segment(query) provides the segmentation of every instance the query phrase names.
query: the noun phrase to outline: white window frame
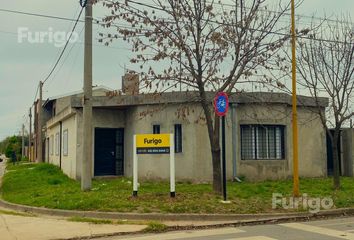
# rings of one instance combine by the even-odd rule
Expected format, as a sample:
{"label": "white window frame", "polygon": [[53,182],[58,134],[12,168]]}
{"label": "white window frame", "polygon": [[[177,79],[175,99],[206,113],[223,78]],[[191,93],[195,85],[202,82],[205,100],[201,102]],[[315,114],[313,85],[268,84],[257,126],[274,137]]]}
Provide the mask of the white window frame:
{"label": "white window frame", "polygon": [[68,135],[68,129],[67,129],[63,131],[63,154],[64,156],[68,156],[68,138],[69,140]]}
{"label": "white window frame", "polygon": [[53,156],[54,152],[54,135],[52,135],[51,134],[49,143],[50,147],[50,155]]}
{"label": "white window frame", "polygon": [[56,156],[59,156],[59,150],[60,146],[58,145],[60,145],[59,140],[59,133],[60,132],[56,133],[55,138],[55,152]]}

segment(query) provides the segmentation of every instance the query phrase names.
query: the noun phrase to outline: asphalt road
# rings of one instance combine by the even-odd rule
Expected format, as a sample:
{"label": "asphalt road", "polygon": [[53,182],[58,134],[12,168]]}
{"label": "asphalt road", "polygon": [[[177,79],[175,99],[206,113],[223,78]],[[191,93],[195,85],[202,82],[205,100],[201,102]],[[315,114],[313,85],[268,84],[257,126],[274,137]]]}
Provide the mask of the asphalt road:
{"label": "asphalt road", "polygon": [[336,240],[343,239],[354,240],[354,217],[345,218],[326,220],[307,222],[291,223],[272,225],[266,225],[250,226],[234,228],[226,228],[195,231],[186,231],[165,233],[163,234],[127,236],[121,237],[103,238],[100,240],[116,240],[120,239],[139,240],[175,240],[179,239],[200,240]]}

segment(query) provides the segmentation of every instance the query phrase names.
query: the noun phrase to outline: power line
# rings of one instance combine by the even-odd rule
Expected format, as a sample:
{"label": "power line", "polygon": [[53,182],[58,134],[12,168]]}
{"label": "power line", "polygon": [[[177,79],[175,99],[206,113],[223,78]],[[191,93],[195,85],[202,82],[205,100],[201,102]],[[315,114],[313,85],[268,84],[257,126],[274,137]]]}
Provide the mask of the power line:
{"label": "power line", "polygon": [[[295,16],[299,18],[301,17],[314,20],[325,21],[339,23],[353,24],[354,26],[354,22],[349,21],[345,21],[337,20],[329,18],[323,17],[318,17],[301,14],[295,14]],[[281,12],[273,10],[263,9],[259,9],[259,11],[263,12],[280,14],[282,13],[282,14],[290,17],[291,15],[291,13],[283,12],[283,13]],[[235,7],[234,5],[225,3],[215,2],[213,3],[219,5],[224,6]]]}
{"label": "power line", "polygon": [[[66,43],[57,60],[55,64],[50,72],[42,84],[44,84],[50,77],[53,73],[60,61],[66,49],[74,31],[79,21],[84,8],[81,8],[81,10],[76,20],[69,37],[66,42]],[[11,12],[20,13],[33,16],[46,17],[54,18],[59,19],[63,19],[65,18],[53,17],[37,14],[32,14],[15,11],[9,11]],[[39,91],[40,84],[38,84],[33,102],[35,102]],[[0,9],[1,12],[4,9]],[[68,20],[67,18],[66,20]]]}
{"label": "power line", "polygon": [[[76,20],[71,18],[62,17],[58,16],[41,14],[28,12],[0,8],[0,12],[4,12],[18,14],[37,17],[47,18],[67,21],[76,22]],[[301,14],[295,14],[295,16],[299,18],[300,17],[309,19],[313,19],[321,21],[326,21],[338,23],[343,23],[354,24],[354,22],[348,21],[342,21],[328,18],[324,17],[318,17]],[[157,10],[163,10],[157,6],[153,6],[151,5],[128,0],[130,2],[144,6],[145,6],[156,9]],[[273,10],[264,9],[260,9],[259,11],[271,13],[275,13],[280,14],[281,12]],[[225,3],[214,2],[214,4],[224,6],[234,7],[234,5]],[[284,12],[283,15],[290,16],[290,13],[288,13]],[[84,20],[79,20],[79,22],[84,23]]]}
{"label": "power line", "polygon": [[[75,18],[75,16],[77,16],[79,8],[80,8],[80,6],[78,3],[77,8],[75,11],[75,14],[73,18]],[[69,32],[72,27],[73,26],[69,25],[67,32]],[[60,54],[60,48],[57,55],[57,57],[56,55],[54,59],[56,59]]]}
{"label": "power line", "polygon": [[[298,38],[310,40],[328,42],[333,43],[348,44],[348,42],[343,42],[341,41],[324,39],[314,38],[306,36],[301,36],[297,35],[296,37]],[[266,33],[270,33],[276,35],[286,37],[290,37],[290,32],[289,34],[271,31],[267,31],[253,28],[246,28],[249,30]],[[165,11],[167,11],[166,10],[157,6],[153,6],[148,4],[137,2],[133,0],[125,0],[128,2],[142,6],[151,8],[156,10]],[[208,20],[202,19],[202,20],[211,22],[217,24],[227,26],[235,26],[232,24],[228,24],[223,22]]]}
{"label": "power line", "polygon": [[68,45],[73,34],[78,23],[84,8],[81,8],[81,10],[77,19],[73,27],[69,37],[68,38],[65,45],[54,66],[48,75],[43,82],[43,84],[48,81],[48,80],[55,70],[59,63]]}
{"label": "power line", "polygon": [[[40,14],[20,11],[5,9],[0,9],[1,12],[5,12],[30,16],[46,18],[75,22],[73,29],[59,57],[51,71],[44,81],[43,83],[44,83],[48,80],[55,70],[59,63],[66,49],[74,31],[79,21],[80,22],[84,22],[84,21],[80,19],[83,9],[81,9],[79,16],[76,20],[74,19],[56,16]],[[339,23],[343,21],[334,20],[326,18],[313,17],[304,15],[301,15],[297,14],[296,16],[304,17],[309,18],[321,20],[326,20]],[[163,10],[161,8],[146,4],[130,0],[127,0],[127,1],[140,5],[159,10]],[[290,35],[288,34],[281,33],[277,32],[272,32],[270,31],[269,33],[288,37]],[[334,41],[322,39],[322,41],[330,42],[335,43],[344,43],[339,41]],[[38,85],[35,95],[34,102],[36,98],[38,93],[39,87]],[[303,36],[297,36],[300,38],[308,39],[312,39],[312,38],[307,37]],[[281,13],[279,12],[267,10],[261,10],[264,11],[268,12]],[[219,23],[221,22],[213,21],[216,23],[226,25],[223,23]],[[15,33],[5,32],[3,30],[3,33],[11,34]],[[100,24],[100,21],[97,21],[96,24]],[[122,27],[129,28],[133,28],[124,26]],[[290,14],[284,13],[282,14],[286,15]],[[321,40],[319,39],[313,39],[314,40]],[[229,4],[225,4],[226,7]],[[354,24],[351,22],[346,22],[349,23]],[[257,30],[258,29],[251,29],[253,30]]]}
{"label": "power line", "polygon": [[[0,8],[0,12],[4,12],[18,14],[30,16],[46,18],[54,19],[58,20],[62,20],[67,21],[76,22],[77,20],[69,18],[56,16],[51,15],[47,15],[34,13],[19,11],[7,9],[4,9]],[[79,22],[84,22],[83,20],[79,20]]]}
{"label": "power line", "polygon": [[[59,68],[57,72],[53,77],[54,80],[57,76],[59,72],[62,68],[66,62],[69,57],[71,52],[78,42],[77,42],[73,44],[69,50],[67,54]],[[80,32],[79,34],[79,38],[80,37],[84,29],[84,27],[83,27]]]}
{"label": "power line", "polygon": [[[81,20],[77,20],[69,18],[61,17],[57,16],[40,14],[27,12],[13,10],[5,9],[0,8],[0,11],[5,12],[25,15],[39,17],[61,20],[84,23],[83,22],[85,21]],[[327,18],[323,18],[311,16],[296,14],[297,17],[302,17],[315,19],[323,21],[327,20],[327,21],[339,23],[349,23],[354,25],[354,22],[347,21],[343,21],[335,20]],[[150,4],[141,3],[131,0],[126,0],[129,2],[139,5],[151,8],[157,10],[163,10],[163,9],[156,6],[148,5]],[[283,36],[289,36],[289,34],[280,33],[274,32],[270,32],[270,33]],[[322,39],[318,39],[319,40],[335,43],[343,43],[345,42],[340,42]],[[261,11],[273,13],[277,13],[281,13],[277,11],[267,10],[261,10]],[[311,38],[303,36],[297,36],[298,38],[311,39],[313,38]],[[102,23],[100,22],[102,21],[97,20],[93,23],[98,24]],[[223,4],[226,6],[232,6],[234,5],[228,4]],[[225,24],[219,22],[215,21],[215,23],[221,24]],[[13,34],[13,33],[8,32],[4,32],[4,33]],[[285,15],[290,15],[287,13],[282,13]],[[217,4],[221,5],[221,3],[214,3]],[[258,30],[256,29],[250,29],[253,30]]]}
{"label": "power line", "polygon": [[[121,50],[129,50],[129,48],[125,47],[116,47],[108,46],[104,44],[93,44],[93,46],[97,47],[101,47],[114,49]],[[1,33],[11,35],[18,36],[18,33],[13,32],[9,32],[0,30],[0,35]],[[122,39],[125,37],[121,36],[118,36],[113,38]],[[77,42],[77,44],[79,44],[83,45],[85,43],[81,41]],[[124,26],[122,27],[128,28],[130,27]]]}
{"label": "power line", "polygon": [[33,102],[33,104],[36,100],[38,93],[39,89],[39,85],[38,83],[37,88],[35,94],[35,96]]}

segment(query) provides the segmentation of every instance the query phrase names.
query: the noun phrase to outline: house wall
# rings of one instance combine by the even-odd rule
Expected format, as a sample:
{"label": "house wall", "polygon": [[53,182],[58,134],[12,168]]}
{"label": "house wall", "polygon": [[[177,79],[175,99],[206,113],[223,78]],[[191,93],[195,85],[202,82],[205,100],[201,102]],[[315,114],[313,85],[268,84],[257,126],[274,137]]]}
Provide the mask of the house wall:
{"label": "house wall", "polygon": [[[319,114],[314,113],[316,110],[315,109],[299,107],[298,110],[298,123],[299,125],[298,130],[299,140],[298,138],[299,150],[299,171],[300,177],[322,177],[327,175],[327,160],[326,137],[326,132],[318,115]],[[291,132],[293,128],[289,127],[289,134],[292,143]],[[292,160],[292,144],[289,148],[291,153],[289,156]]]}
{"label": "house wall", "polygon": [[342,149],[343,175],[346,176],[353,177],[354,167],[354,129],[350,128],[351,129],[343,129],[342,132]]}
{"label": "house wall", "polygon": [[[126,115],[125,110],[111,109],[99,109],[95,108],[93,111],[92,126],[93,126],[92,130],[93,142],[92,148],[93,152],[92,163],[92,173],[94,176],[94,152],[95,132],[95,128],[125,128],[125,122]],[[82,109],[77,111],[77,132],[76,147],[77,151],[76,164],[76,178],[79,179],[81,178],[81,169],[83,158],[83,150],[82,146],[83,142],[81,137],[83,133],[83,126]]]}
{"label": "house wall", "polygon": [[[291,165],[289,148],[292,144],[288,140],[292,138],[289,132],[289,111],[285,105],[272,105],[246,104],[240,104],[236,106],[236,117],[235,121],[237,125],[237,146],[236,144],[237,152],[237,176],[244,176],[248,179],[252,180],[256,180],[280,178],[285,178],[289,176],[289,172]],[[281,125],[285,126],[285,159],[279,160],[241,160],[241,130],[240,125],[246,125],[248,124],[262,124]]]}
{"label": "house wall", "polygon": [[[237,176],[246,176],[247,179],[255,180],[276,179],[282,179],[291,177],[293,170],[293,151],[291,106],[283,104],[265,105],[254,105],[249,104],[245,105],[238,105],[236,108],[236,119],[238,135],[237,138],[237,143],[241,143],[240,124],[260,124],[281,125],[285,126],[285,159],[277,160],[241,160],[241,144],[237,144]],[[326,175],[326,153],[325,132],[317,115],[310,108],[298,107],[298,127],[299,171],[299,175],[303,177],[320,177]]]}
{"label": "house wall", "polygon": [[67,96],[67,97],[60,98],[55,101],[55,105],[56,111],[57,114],[61,112],[70,105],[71,100],[71,96]]}
{"label": "house wall", "polygon": [[[292,140],[291,107],[285,104],[239,104],[235,105],[235,118],[232,119],[231,110],[226,118],[226,144],[227,176],[230,180],[233,176],[233,156],[236,155],[236,164],[237,176],[244,176],[248,179],[255,181],[267,179],[275,179],[288,178],[292,176]],[[174,124],[182,124],[183,152],[175,154],[176,166],[176,179],[180,181],[187,180],[195,182],[206,182],[212,180],[212,165],[209,138],[202,108],[196,103],[186,104],[167,104],[130,106],[125,109],[111,108],[93,109],[93,140],[95,128],[124,128],[125,136],[124,153],[125,176],[132,177],[133,149],[133,134],[152,133],[154,124],[161,125],[161,133],[174,133]],[[299,127],[299,168],[300,176],[309,177],[320,177],[326,175],[326,153],[325,132],[317,115],[310,108],[298,107]],[[240,124],[269,124],[285,126],[285,160],[241,160],[241,149]],[[82,140],[83,123],[82,118],[82,109],[76,109],[74,117],[63,121],[63,130],[69,128],[69,156],[62,158],[63,171],[73,178],[80,179],[81,173],[81,164],[83,159]],[[139,155],[139,179],[146,179],[165,180],[169,179],[169,155]],[[232,124],[236,125],[236,143],[232,142],[233,129]],[[56,125],[47,131],[49,136],[59,130]],[[49,161],[58,165],[58,156],[52,156]],[[93,173],[94,165],[94,155],[92,159]],[[94,151],[94,141],[92,147]]]}
{"label": "house wall", "polygon": [[[46,137],[50,139],[49,142],[49,146],[45,148],[48,149],[49,149],[49,154],[46,154],[46,162],[59,166],[60,164],[59,155],[56,155],[56,144],[55,140],[56,138],[56,134],[60,132],[60,127],[59,123],[49,128],[47,128]],[[48,155],[50,157],[47,159]]]}
{"label": "house wall", "polygon": [[[73,178],[76,178],[76,159],[77,155],[76,146],[77,138],[76,117],[75,115],[64,121],[62,123],[62,129],[63,133],[66,130],[68,131],[68,152],[67,156],[64,155],[62,149],[62,167],[63,171]],[[63,134],[62,135],[62,142],[63,140]]]}
{"label": "house wall", "polygon": [[[61,121],[59,121],[47,127],[46,138],[49,138],[49,146],[47,141],[47,147],[45,148],[49,150],[49,154],[46,154],[46,159],[48,162],[61,167],[64,173],[70,177],[76,179],[76,160],[77,154],[76,150],[77,134],[77,120],[75,115],[73,115]],[[67,129],[68,133],[68,154],[64,155],[63,149],[64,145],[64,133]],[[58,155],[56,149],[56,143],[55,141],[57,132],[59,135],[59,139],[61,136],[61,149],[58,149]],[[53,136],[53,141],[50,140]],[[60,129],[60,124],[62,126]],[[54,144],[52,149],[52,144]],[[59,146],[60,148],[60,141]],[[50,150],[53,149],[53,151]]]}
{"label": "house wall", "polygon": [[[127,112],[127,118],[125,146],[126,176],[132,176],[133,142],[133,134],[152,134],[154,124],[160,125],[160,129],[161,133],[174,133],[174,124],[182,124],[182,153],[175,153],[176,178],[179,180],[184,180],[207,181],[211,179],[211,168],[210,147],[205,124],[198,124],[194,123],[201,117],[201,109],[199,105],[193,104],[184,105],[175,104],[141,106],[130,108]],[[139,178],[146,179],[169,179],[169,155],[162,154],[160,155],[138,155],[138,165]],[[186,116],[182,117],[184,111]]]}
{"label": "house wall", "polygon": [[[62,97],[55,100],[56,109],[56,113],[60,113],[61,112],[71,104],[71,101],[73,97],[83,97],[83,93],[78,93],[78,94]],[[93,89],[92,94],[93,97],[100,96],[105,96],[107,91],[109,90],[105,89]]]}
{"label": "house wall", "polygon": [[[240,104],[235,107],[236,118],[231,122],[231,113],[226,116],[226,143],[227,177],[231,180],[233,164],[232,157],[236,153],[237,165],[237,176],[244,176],[248,179],[253,180],[275,179],[288,178],[292,176],[292,140],[291,107],[285,104],[262,105],[258,104],[250,104],[244,105]],[[131,108],[127,111],[126,142],[125,152],[126,170],[126,176],[132,176],[133,134],[152,133],[152,124],[161,124],[161,133],[173,133],[175,123],[181,123],[183,130],[183,153],[176,153],[176,179],[181,180],[190,180],[198,182],[212,181],[212,166],[209,139],[205,122],[195,123],[203,114],[201,107],[196,104],[189,104],[189,115],[185,118],[178,118],[178,109],[183,109],[183,105],[170,105],[162,107],[160,106],[142,106]],[[299,172],[302,177],[320,177],[326,175],[326,155],[325,132],[317,115],[311,109],[298,107],[299,135]],[[285,160],[241,160],[241,147],[240,124],[272,124],[285,126]],[[139,155],[139,177],[145,179],[169,179],[169,160],[167,155]],[[232,141],[232,122],[237,126],[236,151],[234,151]]]}

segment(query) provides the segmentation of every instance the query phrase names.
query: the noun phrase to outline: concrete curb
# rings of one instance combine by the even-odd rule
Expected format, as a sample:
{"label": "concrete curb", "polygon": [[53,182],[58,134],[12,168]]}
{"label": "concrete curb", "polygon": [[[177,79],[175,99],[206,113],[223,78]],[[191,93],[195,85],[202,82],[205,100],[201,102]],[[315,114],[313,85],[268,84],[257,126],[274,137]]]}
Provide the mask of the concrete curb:
{"label": "concrete curb", "polygon": [[327,210],[321,211],[317,213],[286,213],[264,214],[172,214],[150,213],[130,213],[108,212],[84,211],[65,210],[57,209],[51,209],[39,207],[26,206],[7,202],[0,198],[0,206],[17,211],[26,212],[37,214],[65,217],[71,217],[75,216],[92,218],[115,219],[138,220],[147,220],[170,221],[248,221],[268,221],[282,219],[304,219],[319,218],[334,217],[350,215],[354,215],[354,208]]}

